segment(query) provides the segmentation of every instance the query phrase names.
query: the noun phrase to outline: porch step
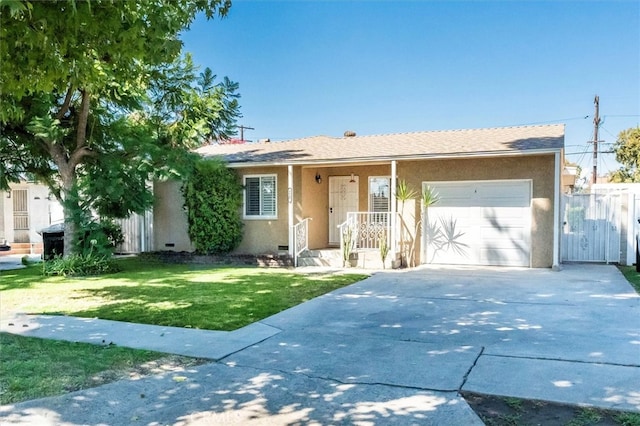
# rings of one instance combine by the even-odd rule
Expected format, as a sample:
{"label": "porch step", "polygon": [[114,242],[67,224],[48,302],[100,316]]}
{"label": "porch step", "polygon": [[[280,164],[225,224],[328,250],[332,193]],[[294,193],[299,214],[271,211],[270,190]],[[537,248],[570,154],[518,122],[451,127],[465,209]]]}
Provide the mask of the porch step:
{"label": "porch step", "polygon": [[[298,266],[320,266],[338,268],[343,268],[343,261],[341,249],[323,249],[321,250],[306,250],[298,258]],[[398,267],[397,262],[392,262],[391,256],[387,257],[386,261],[384,266],[381,259],[379,250],[359,250],[353,254],[358,259],[349,266],[365,269],[372,269],[381,270],[387,268]]]}
{"label": "porch step", "polygon": [[[385,265],[383,265],[380,254],[380,250],[363,250],[357,252],[357,267],[364,269],[384,269]],[[387,268],[391,269],[390,257],[392,256],[388,256],[385,263]]]}
{"label": "porch step", "polygon": [[8,243],[12,250],[6,251],[0,251],[0,255],[21,255],[38,254],[42,254],[43,248],[43,243]]}
{"label": "porch step", "polygon": [[319,266],[339,268],[343,267],[342,254],[341,249],[323,249],[321,250],[305,250],[298,258],[298,266]]}

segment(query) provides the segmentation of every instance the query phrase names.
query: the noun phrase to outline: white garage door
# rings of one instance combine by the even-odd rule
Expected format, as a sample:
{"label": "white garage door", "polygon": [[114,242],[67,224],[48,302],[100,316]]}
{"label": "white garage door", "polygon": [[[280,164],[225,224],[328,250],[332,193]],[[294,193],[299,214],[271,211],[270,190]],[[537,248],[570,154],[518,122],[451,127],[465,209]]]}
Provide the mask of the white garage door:
{"label": "white garage door", "polygon": [[423,261],[427,263],[477,265],[530,266],[531,194],[531,180],[515,180],[508,181],[424,182],[423,189],[430,185],[439,195],[439,202],[428,208],[423,229],[426,250],[423,254]]}

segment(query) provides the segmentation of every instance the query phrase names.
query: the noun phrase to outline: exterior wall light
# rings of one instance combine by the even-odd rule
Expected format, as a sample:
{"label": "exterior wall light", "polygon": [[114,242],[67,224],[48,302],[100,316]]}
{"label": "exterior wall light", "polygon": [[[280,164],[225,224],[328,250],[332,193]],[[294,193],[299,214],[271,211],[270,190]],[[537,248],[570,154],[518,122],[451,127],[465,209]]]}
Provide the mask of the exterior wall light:
{"label": "exterior wall light", "polygon": [[318,173],[316,173],[315,178],[315,180],[317,184],[321,184],[322,182],[322,178],[320,174]]}

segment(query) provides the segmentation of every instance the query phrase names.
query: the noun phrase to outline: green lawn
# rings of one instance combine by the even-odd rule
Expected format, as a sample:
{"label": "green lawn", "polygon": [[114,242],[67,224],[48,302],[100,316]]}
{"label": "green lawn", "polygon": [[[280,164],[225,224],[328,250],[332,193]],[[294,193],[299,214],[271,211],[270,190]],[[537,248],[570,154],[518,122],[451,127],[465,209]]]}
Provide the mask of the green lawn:
{"label": "green lawn", "polygon": [[319,274],[305,275],[282,269],[262,269],[247,267],[220,267],[166,264],[151,259],[120,259],[121,272],[95,277],[70,278],[41,276],[41,266],[36,265],[25,269],[0,272],[0,296],[2,313],[15,312],[46,314],[60,314],[150,324],[218,330],[234,330],[331,291],[363,279],[367,275],[357,274]]}
{"label": "green lawn", "polygon": [[638,294],[640,294],[640,273],[637,272],[635,266],[619,266],[620,271],[622,272],[625,277],[629,282],[635,289]]}
{"label": "green lawn", "polygon": [[[289,270],[166,264],[148,259],[120,259],[121,272],[97,277],[70,278],[42,276],[40,264],[13,271],[0,271],[0,312],[4,316],[13,312],[72,315],[150,324],[220,330],[234,330],[333,290],[366,278],[363,274],[298,274]],[[134,374],[160,372],[164,365],[188,365],[203,361],[153,352],[117,347],[47,340],[0,333],[0,403],[5,404],[68,392],[101,384]]]}
{"label": "green lawn", "polygon": [[105,346],[49,340],[0,333],[0,404],[8,404],[31,399],[60,394],[91,387],[139,374],[157,373],[181,366],[181,368],[203,362],[202,360],[163,354],[155,352],[110,346]]}

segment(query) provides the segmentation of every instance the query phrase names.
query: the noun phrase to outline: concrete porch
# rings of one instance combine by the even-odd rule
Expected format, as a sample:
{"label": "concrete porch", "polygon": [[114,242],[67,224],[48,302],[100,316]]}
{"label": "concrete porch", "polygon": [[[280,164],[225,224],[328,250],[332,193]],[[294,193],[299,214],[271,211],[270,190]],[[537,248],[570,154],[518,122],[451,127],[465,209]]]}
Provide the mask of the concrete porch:
{"label": "concrete porch", "polygon": [[340,248],[324,248],[326,249],[304,250],[297,259],[299,267],[314,267],[312,266],[338,268],[351,267],[365,269],[394,269],[399,267],[399,261],[392,261],[391,255],[387,256],[385,263],[383,264],[379,249],[357,249],[351,253],[351,260],[348,266],[344,265],[342,252]]}

